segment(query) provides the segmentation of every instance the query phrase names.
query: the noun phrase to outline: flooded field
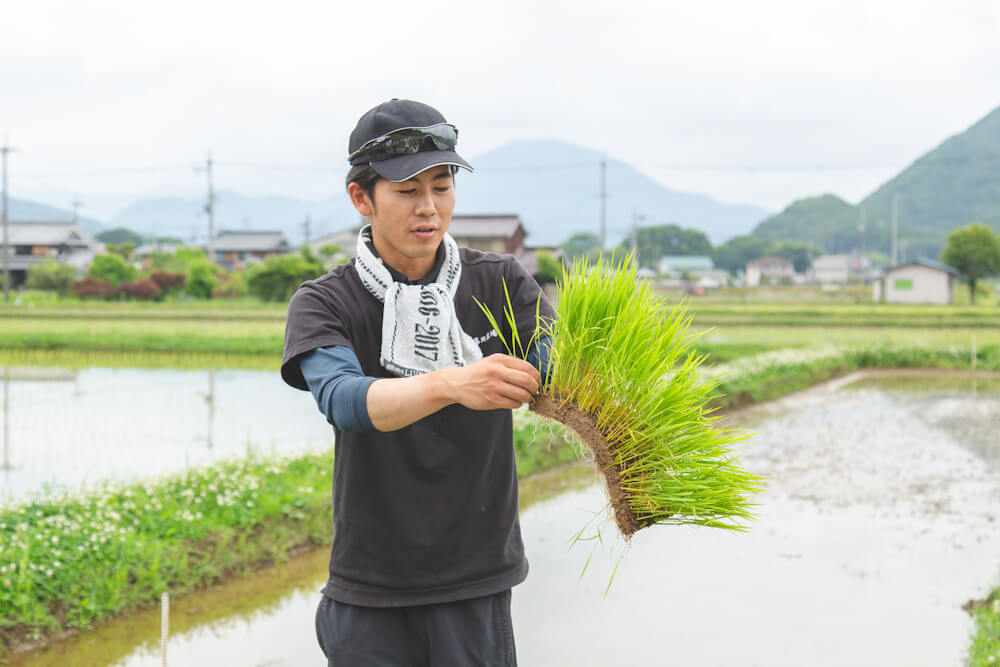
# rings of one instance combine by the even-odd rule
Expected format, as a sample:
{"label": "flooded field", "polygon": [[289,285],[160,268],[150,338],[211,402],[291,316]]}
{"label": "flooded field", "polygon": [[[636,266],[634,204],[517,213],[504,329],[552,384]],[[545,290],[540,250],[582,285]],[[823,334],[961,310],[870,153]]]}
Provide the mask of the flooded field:
{"label": "flooded field", "polygon": [[94,368],[79,370],[40,367],[0,368],[0,411],[2,458],[0,462],[0,502],[20,499],[47,486],[75,488],[109,479],[147,478],[225,457],[242,456],[248,451],[287,453],[326,449],[332,445],[332,431],[318,412],[310,394],[286,387],[276,371],[209,370],[199,371]]}
{"label": "flooded field", "polygon": [[[746,467],[769,478],[768,489],[760,496],[759,520],[746,535],[707,529],[664,527],[641,530],[626,549],[619,541],[596,553],[583,579],[577,580],[591,549],[584,544],[567,551],[567,541],[604,506],[603,495],[586,466],[575,466],[523,483],[522,527],[532,568],[528,580],[514,590],[514,624],[521,665],[844,666],[961,666],[972,623],[960,606],[1000,582],[1000,388],[992,377],[881,373],[852,376],[730,417],[757,433],[740,451]],[[174,634],[168,648],[171,665],[324,665],[314,637],[313,616],[328,556],[320,550],[248,578],[174,602]],[[111,664],[123,667],[160,665],[158,612],[152,609],[12,661],[13,665]],[[617,562],[619,566],[607,597],[602,596]]]}

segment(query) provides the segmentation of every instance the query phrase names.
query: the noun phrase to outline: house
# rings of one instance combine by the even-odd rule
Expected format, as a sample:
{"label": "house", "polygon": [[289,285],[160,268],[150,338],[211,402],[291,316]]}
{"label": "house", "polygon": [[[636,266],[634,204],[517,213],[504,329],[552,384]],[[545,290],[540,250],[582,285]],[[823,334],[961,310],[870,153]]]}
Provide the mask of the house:
{"label": "house", "polygon": [[795,280],[796,274],[793,263],[785,258],[773,256],[767,256],[748,262],[745,277],[745,285],[755,287],[762,285],[769,285],[790,284]]}
{"label": "house", "polygon": [[957,269],[929,259],[918,259],[889,269],[873,283],[873,298],[874,302],[917,304],[933,304],[946,305],[953,302],[954,284],[959,273]]}
{"label": "house", "polygon": [[293,248],[283,233],[278,231],[239,230],[241,231],[223,231],[208,244],[206,249],[209,259],[227,270],[238,270],[256,262],[285,253],[290,252]]}
{"label": "house", "polygon": [[51,258],[58,262],[72,266],[80,272],[91,262],[99,245],[84,235],[74,222],[8,222],[9,266],[11,277],[11,286],[17,288],[25,283],[28,267],[47,258]]}
{"label": "house", "polygon": [[717,288],[727,284],[729,279],[729,273],[724,269],[714,268],[714,263],[710,257],[704,256],[664,256],[658,264],[658,272],[671,280],[684,280],[703,288]]}
{"label": "house", "polygon": [[834,284],[844,285],[850,282],[852,275],[850,255],[823,255],[813,260],[811,268],[812,276],[815,281],[825,285]]}
{"label": "house", "polygon": [[869,275],[871,267],[869,260],[857,254],[849,255],[824,255],[814,259],[811,268],[811,277],[814,281],[824,285],[843,285],[851,283],[865,282]]}
{"label": "house", "polygon": [[448,232],[460,247],[468,247],[487,252],[508,253],[519,257],[524,249],[525,229],[519,216],[515,214],[501,214],[497,215],[453,215]]}
{"label": "house", "polygon": [[711,258],[706,256],[671,256],[663,256],[658,264],[658,271],[661,275],[665,275],[674,278],[682,278],[685,273],[693,276],[695,271],[708,271],[714,269],[714,264]]}

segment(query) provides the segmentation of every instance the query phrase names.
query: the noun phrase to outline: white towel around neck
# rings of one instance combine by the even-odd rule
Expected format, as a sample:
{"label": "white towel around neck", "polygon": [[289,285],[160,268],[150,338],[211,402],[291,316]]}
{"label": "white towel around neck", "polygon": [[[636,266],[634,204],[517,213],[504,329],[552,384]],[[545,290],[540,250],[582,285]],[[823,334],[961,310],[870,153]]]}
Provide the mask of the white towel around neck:
{"label": "white towel around neck", "polygon": [[355,267],[365,288],[383,303],[382,340],[379,363],[390,372],[401,377],[417,375],[445,368],[468,365],[482,358],[481,350],[472,338],[462,330],[455,311],[454,298],[461,276],[461,262],[457,245],[451,236],[446,233],[443,238],[445,257],[440,270],[434,281],[426,285],[413,285],[396,282],[382,260],[376,256],[371,246],[371,225],[367,225],[359,231]]}

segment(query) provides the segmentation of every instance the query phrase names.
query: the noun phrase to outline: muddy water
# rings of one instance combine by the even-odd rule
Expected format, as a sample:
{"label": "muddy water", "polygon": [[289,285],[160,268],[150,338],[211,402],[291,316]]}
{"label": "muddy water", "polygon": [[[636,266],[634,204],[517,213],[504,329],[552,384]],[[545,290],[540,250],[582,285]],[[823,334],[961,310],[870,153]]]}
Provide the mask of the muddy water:
{"label": "muddy water", "polygon": [[318,413],[310,395],[286,387],[276,371],[210,370],[196,371],[90,368],[82,371],[24,367],[0,369],[1,423],[0,502],[21,499],[47,486],[73,488],[110,479],[148,478],[225,457],[243,456],[250,447],[261,453],[290,453],[330,448],[333,432]]}
{"label": "muddy water", "polygon": [[[995,446],[1000,428],[1000,390],[977,384],[974,390],[922,375],[920,392],[912,392],[916,377],[879,375],[848,378],[730,417],[758,433],[740,452],[746,466],[770,479],[760,499],[759,520],[746,535],[707,529],[670,527],[641,530],[627,549],[603,535],[610,548],[597,550],[583,579],[577,580],[591,549],[584,544],[567,551],[566,541],[604,506],[599,487],[573,488],[575,478],[556,482],[565,490],[522,511],[522,526],[533,571],[514,594],[514,620],[521,665],[733,665],[790,666],[961,666],[972,624],[960,605],[1000,582],[1000,454]],[[324,665],[313,636],[313,613],[327,555],[319,553],[296,576],[287,565],[246,585],[244,610],[209,593],[175,603],[175,613],[184,617],[186,604],[195,609],[170,642],[170,665]],[[155,639],[159,623],[152,612],[148,620],[125,619],[124,629],[104,640],[105,628],[12,664],[73,664],[160,665]],[[101,662],[81,658],[73,642],[117,642],[119,652]],[[602,596],[617,562],[619,566],[607,597]]]}

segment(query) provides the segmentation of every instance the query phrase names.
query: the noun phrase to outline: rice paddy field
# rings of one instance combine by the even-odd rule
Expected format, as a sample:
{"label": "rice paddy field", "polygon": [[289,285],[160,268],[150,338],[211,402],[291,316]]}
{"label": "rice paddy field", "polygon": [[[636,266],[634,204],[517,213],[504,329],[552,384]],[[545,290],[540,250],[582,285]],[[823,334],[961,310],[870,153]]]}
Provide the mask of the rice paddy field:
{"label": "rice paddy field", "polygon": [[[946,368],[1000,371],[1000,306],[992,296],[975,307],[892,307],[866,304],[866,293],[821,294],[777,291],[721,294],[689,300],[694,350],[707,355],[706,372],[721,374],[719,408],[765,401],[860,368]],[[282,347],[285,307],[248,302],[135,303],[61,301],[53,298],[24,298],[19,305],[0,304],[0,367],[229,369],[276,370]],[[76,504],[40,508],[24,514],[18,508],[4,510],[2,533],[30,551],[19,553],[16,569],[34,561],[39,549],[58,550],[62,557],[50,555],[60,566],[37,570],[12,569],[5,561],[0,583],[7,588],[3,616],[19,608],[17,637],[0,630],[0,657],[10,640],[44,636],[70,619],[80,625],[149,603],[153,599],[132,598],[130,576],[118,582],[122,589],[96,591],[80,610],[48,606],[61,594],[60,581],[74,581],[89,563],[58,545],[69,538],[62,531],[75,517],[97,512],[105,519],[114,512],[124,517],[125,489],[102,492],[105,499],[67,499]],[[182,539],[169,545],[154,543],[131,528],[123,541],[120,533],[94,534],[99,543],[103,535],[110,550],[104,567],[126,572],[113,560],[144,553],[143,559],[182,550],[201,586],[216,580],[222,574],[281,556],[267,549],[265,541],[247,546],[245,561],[215,565],[206,560],[227,550],[221,547],[233,535],[217,529],[218,539],[188,532],[188,524],[167,527]],[[547,424],[530,416],[520,419],[517,428],[519,441],[545,440],[544,448],[529,448],[519,455],[519,474],[530,474],[576,457],[576,448]],[[1000,636],[996,634],[998,589],[975,610],[979,630],[969,654],[976,657],[969,664],[991,664],[1000,660]],[[306,494],[311,509],[307,522],[285,536],[284,550],[315,540],[329,494],[301,491],[314,484],[287,479],[291,494]],[[214,482],[192,478],[191,487],[206,503],[216,497],[204,492]],[[287,508],[274,508],[277,514],[260,515],[260,531],[274,524]],[[132,517],[157,533],[157,514]],[[134,487],[130,493],[152,497],[158,492],[154,486]],[[164,497],[177,497],[176,479],[163,488]],[[156,586],[151,579],[145,590],[153,596]],[[26,537],[30,533],[48,541],[44,543]],[[285,467],[268,475],[284,475]],[[170,575],[186,577],[186,569]]]}

